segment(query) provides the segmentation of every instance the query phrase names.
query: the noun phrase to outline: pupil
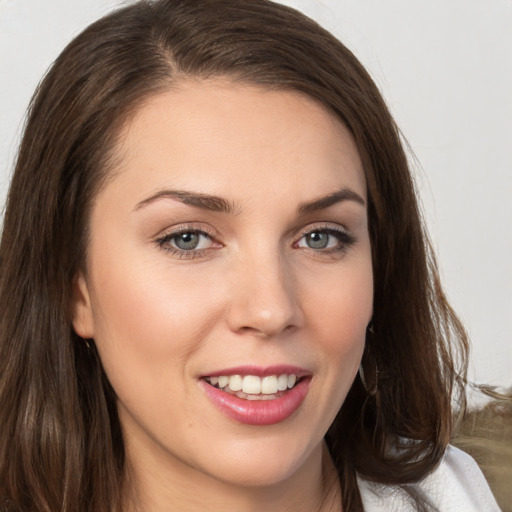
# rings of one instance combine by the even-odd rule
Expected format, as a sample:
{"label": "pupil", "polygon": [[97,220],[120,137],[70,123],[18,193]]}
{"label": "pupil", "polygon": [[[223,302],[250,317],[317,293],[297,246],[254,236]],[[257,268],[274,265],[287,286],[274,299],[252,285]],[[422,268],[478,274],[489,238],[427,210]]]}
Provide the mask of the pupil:
{"label": "pupil", "polygon": [[324,233],[314,232],[309,234],[307,240],[309,248],[320,249],[327,247],[328,241],[328,234]]}
{"label": "pupil", "polygon": [[196,248],[199,242],[199,235],[195,233],[182,233],[176,238],[175,243],[178,248],[184,250],[191,250]]}

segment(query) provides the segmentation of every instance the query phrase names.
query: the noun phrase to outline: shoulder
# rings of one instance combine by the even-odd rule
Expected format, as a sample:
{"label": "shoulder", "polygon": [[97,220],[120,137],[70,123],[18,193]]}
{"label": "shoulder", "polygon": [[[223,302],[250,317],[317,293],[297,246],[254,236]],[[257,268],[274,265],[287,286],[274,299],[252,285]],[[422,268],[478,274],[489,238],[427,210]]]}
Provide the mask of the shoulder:
{"label": "shoulder", "polygon": [[[418,494],[426,497],[439,512],[447,512],[455,510],[463,510],[467,512],[501,512],[481,471],[472,457],[455,447],[449,445],[438,467],[418,483],[413,485]],[[365,512],[372,512],[411,511],[415,510],[406,493],[401,488],[370,482],[358,477],[358,481]]]}

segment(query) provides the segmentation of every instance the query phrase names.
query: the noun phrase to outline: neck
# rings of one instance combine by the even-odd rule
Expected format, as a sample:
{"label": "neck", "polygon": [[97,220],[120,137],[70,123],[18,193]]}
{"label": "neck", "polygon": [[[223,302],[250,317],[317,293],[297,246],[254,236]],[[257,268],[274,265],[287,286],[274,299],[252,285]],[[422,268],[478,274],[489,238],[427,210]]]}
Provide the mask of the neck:
{"label": "neck", "polygon": [[337,474],[326,446],[322,444],[316,448],[298,470],[287,478],[279,482],[264,486],[236,485],[208,476],[183,463],[177,472],[176,465],[167,469],[160,464],[132,464],[127,452],[127,464],[128,468],[125,485],[125,503],[122,510],[128,512],[166,512],[170,510],[179,510],[183,512],[201,511],[246,512],[259,512],[263,510],[275,510],[281,512],[339,512],[341,508],[341,499]]}

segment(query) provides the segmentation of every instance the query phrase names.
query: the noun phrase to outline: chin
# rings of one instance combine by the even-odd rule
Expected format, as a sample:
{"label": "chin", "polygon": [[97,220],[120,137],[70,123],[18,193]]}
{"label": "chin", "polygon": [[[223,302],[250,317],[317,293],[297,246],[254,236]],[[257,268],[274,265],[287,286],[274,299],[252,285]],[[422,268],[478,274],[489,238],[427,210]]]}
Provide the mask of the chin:
{"label": "chin", "polygon": [[216,451],[219,457],[212,454],[212,458],[215,462],[209,473],[218,479],[232,485],[257,488],[271,487],[285,481],[311,464],[318,458],[319,463],[321,459],[322,445],[321,440],[317,446],[310,447],[309,443],[288,437],[287,441],[272,442],[260,439],[254,439],[247,443],[236,443],[236,446],[223,449],[220,445]]}

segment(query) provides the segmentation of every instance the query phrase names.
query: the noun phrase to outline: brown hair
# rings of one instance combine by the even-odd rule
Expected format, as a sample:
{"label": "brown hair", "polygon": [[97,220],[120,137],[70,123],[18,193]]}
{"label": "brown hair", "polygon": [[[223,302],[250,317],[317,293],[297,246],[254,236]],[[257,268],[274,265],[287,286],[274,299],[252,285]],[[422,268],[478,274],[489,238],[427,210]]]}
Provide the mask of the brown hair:
{"label": "brown hair", "polygon": [[375,286],[373,326],[362,361],[369,382],[378,390],[370,395],[357,377],[326,439],[340,478],[344,512],[362,510],[355,474],[383,483],[404,485],[422,478],[437,465],[452,434],[452,402],[465,377],[467,354],[466,334],[443,296],[435,263],[421,219],[414,188],[399,133],[376,86],[352,53],[330,34],[297,11],[265,0],[161,0],[137,2],[95,22],[67,46],[41,83],[32,102],[8,198],[0,250],[0,493],[12,507],[28,512],[84,512],[113,511],[119,507],[124,465],[123,441],[116,408],[116,400],[93,345],[89,348],[71,329],[70,310],[72,281],[85,259],[90,204],[112,169],[117,134],[142,101],[187,77],[223,77],[268,88],[300,91],[323,104],[351,131],[363,162],[367,180],[369,219]]}

